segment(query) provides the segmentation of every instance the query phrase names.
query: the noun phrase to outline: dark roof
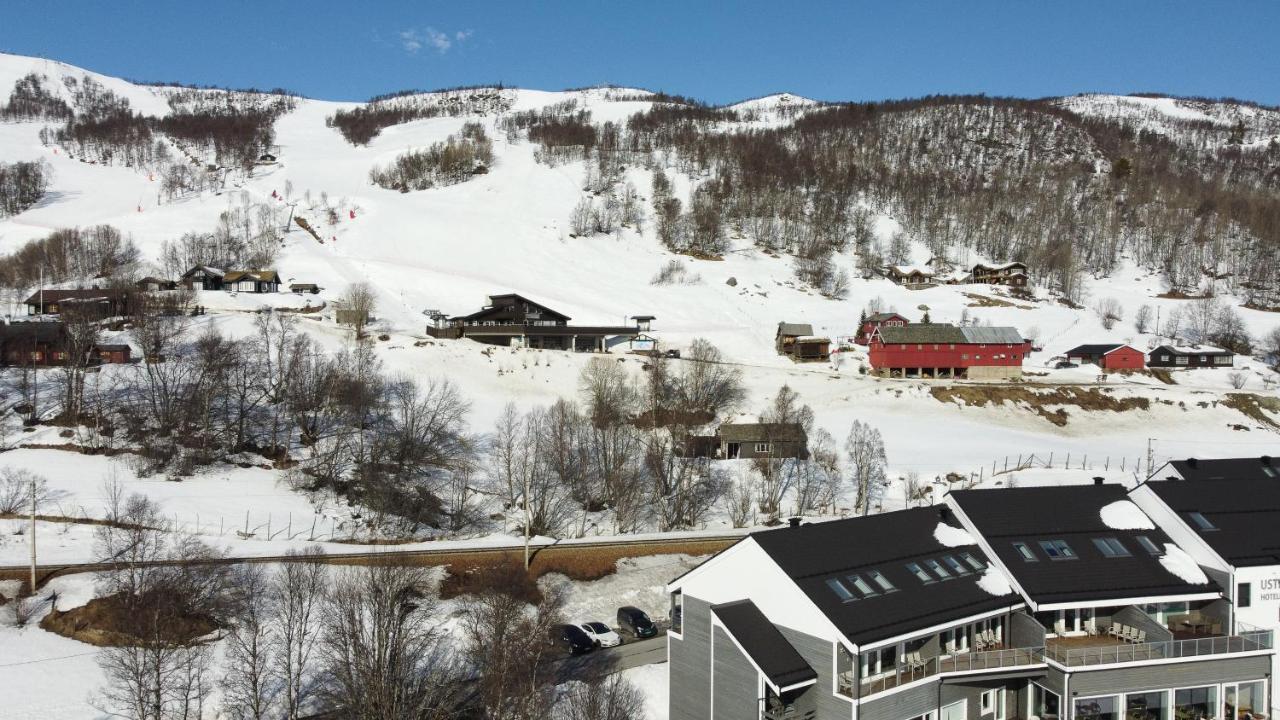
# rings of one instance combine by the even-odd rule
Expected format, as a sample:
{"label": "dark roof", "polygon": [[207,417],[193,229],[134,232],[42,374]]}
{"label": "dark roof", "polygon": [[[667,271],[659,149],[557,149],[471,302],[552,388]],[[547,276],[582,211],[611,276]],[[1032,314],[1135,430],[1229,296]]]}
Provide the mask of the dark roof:
{"label": "dark roof", "polygon": [[786,441],[805,442],[807,437],[803,427],[797,423],[725,423],[720,426],[718,434],[723,441],[732,442],[743,442]]}
{"label": "dark roof", "polygon": [[130,351],[130,346],[126,344],[98,344],[93,347],[98,351],[119,352],[125,352]]}
{"label": "dark roof", "polygon": [[817,679],[817,673],[750,599],[739,601],[713,606],[712,611],[722,622],[729,633],[774,685],[781,689]]}
{"label": "dark roof", "polygon": [[1230,350],[1209,346],[1198,346],[1188,347],[1165,345],[1161,345],[1151,351],[1153,355],[1159,351],[1168,353],[1174,355],[1235,355]]}
{"label": "dark roof", "polygon": [[[1142,597],[1199,594],[1221,590],[1214,584],[1190,584],[1172,573],[1138,543],[1137,536],[1146,536],[1160,549],[1173,541],[1160,529],[1122,530],[1109,527],[1102,519],[1101,510],[1112,503],[1129,500],[1124,486],[1113,484],[967,490],[951,492],[953,498],[1030,598],[1037,603],[1081,602]],[[1053,540],[1065,541],[1076,559],[1051,560],[1039,543]],[[1107,557],[1094,543],[1093,538],[1116,538],[1130,553],[1124,557]],[[1015,547],[1014,543],[1025,543],[1038,560],[1026,561]]]}
{"label": "dark roof", "polygon": [[477,311],[467,315],[451,318],[451,320],[467,320],[490,314],[506,305],[498,301],[509,299],[514,300],[516,304],[522,303],[538,308],[542,314],[555,316],[566,321],[573,319],[568,316],[552,309],[541,303],[537,302],[517,293],[506,293],[487,296],[490,304]]}
{"label": "dark roof", "polygon": [[[977,545],[945,546],[934,537],[943,510],[940,506],[900,511],[758,532],[751,536],[777,564],[851,642],[862,644],[883,640],[923,628],[1003,608],[1021,602],[1015,594],[993,595],[978,586],[979,571],[924,584],[905,565],[910,562],[939,561],[949,555],[958,559],[965,552],[986,565],[986,559]],[[859,574],[878,594],[845,602],[827,583],[836,578],[846,583],[850,574]],[[897,589],[886,593],[866,574],[874,569]]]}
{"label": "dark roof", "polygon": [[798,323],[778,322],[777,336],[809,336],[813,335],[812,324]]}
{"label": "dark roof", "polygon": [[[1280,565],[1280,479],[1261,477],[1232,478],[1207,481],[1173,480],[1148,482],[1147,486],[1167,505],[1223,559],[1237,567]],[[1188,515],[1196,511],[1217,529],[1205,530]]]}
{"label": "dark roof", "polygon": [[47,322],[32,321],[28,322],[0,323],[0,341],[17,340],[34,340],[40,342],[51,342],[61,340],[64,334],[64,324],[60,322]]}
{"label": "dark roof", "polygon": [[867,322],[882,322],[894,318],[906,319],[905,317],[897,313],[891,312],[885,313],[875,313],[867,317]]}
{"label": "dark roof", "polygon": [[43,302],[47,303],[71,301],[104,301],[123,298],[126,294],[123,290],[115,289],[53,289],[37,290],[26,300],[25,304],[40,304],[43,296]]}
{"label": "dark roof", "polygon": [[232,283],[246,278],[260,282],[270,282],[279,283],[278,273],[273,270],[248,270],[246,271],[227,271],[222,280],[226,283]]}
{"label": "dark roof", "polygon": [[1280,458],[1264,456],[1256,458],[1237,458],[1207,459],[1191,458],[1183,460],[1172,460],[1167,464],[1173,467],[1182,478],[1188,480],[1257,479],[1267,479],[1280,480]]}
{"label": "dark roof", "polygon": [[1086,356],[1103,355],[1126,346],[1121,343],[1112,343],[1110,344],[1087,344],[1078,346],[1068,351],[1065,355],[1072,356]]}
{"label": "dark roof", "polygon": [[963,344],[967,341],[962,329],[951,324],[937,323],[924,324],[924,323],[901,326],[881,326],[878,331],[884,343],[903,343],[907,344],[916,343],[949,343]]}

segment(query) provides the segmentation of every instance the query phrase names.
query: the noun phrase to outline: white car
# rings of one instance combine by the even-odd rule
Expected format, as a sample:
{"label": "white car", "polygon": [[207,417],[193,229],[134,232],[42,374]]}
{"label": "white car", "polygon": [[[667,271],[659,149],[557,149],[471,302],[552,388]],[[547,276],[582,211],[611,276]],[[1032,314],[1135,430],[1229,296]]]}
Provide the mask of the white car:
{"label": "white car", "polygon": [[617,632],[601,622],[592,621],[580,624],[581,629],[599,646],[604,648],[617,646],[621,644],[621,638]]}

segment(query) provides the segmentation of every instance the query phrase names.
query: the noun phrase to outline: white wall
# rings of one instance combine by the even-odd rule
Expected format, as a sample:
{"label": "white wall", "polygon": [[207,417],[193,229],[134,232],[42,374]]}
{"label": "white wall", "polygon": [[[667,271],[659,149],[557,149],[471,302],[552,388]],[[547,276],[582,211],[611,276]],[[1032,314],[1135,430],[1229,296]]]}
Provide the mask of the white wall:
{"label": "white wall", "polygon": [[[1260,629],[1272,629],[1276,636],[1280,636],[1280,565],[1244,568],[1238,570],[1234,579],[1237,586],[1232,588],[1232,593],[1238,604],[1238,584],[1249,583],[1251,587],[1251,604],[1246,608],[1236,607],[1237,620]],[[1273,654],[1271,679],[1272,708],[1280,708],[1280,674],[1280,656]]]}

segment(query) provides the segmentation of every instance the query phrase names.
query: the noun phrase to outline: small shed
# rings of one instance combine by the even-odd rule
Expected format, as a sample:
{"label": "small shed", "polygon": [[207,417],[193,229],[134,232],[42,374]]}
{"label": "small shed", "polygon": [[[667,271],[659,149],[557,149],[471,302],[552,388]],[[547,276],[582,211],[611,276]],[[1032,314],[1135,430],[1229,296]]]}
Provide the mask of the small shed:
{"label": "small shed", "polygon": [[99,344],[94,346],[92,353],[92,358],[103,364],[121,364],[130,362],[131,358],[131,347],[126,344]]}
{"label": "small shed", "polygon": [[796,341],[802,337],[812,337],[814,333],[811,324],[779,322],[775,337],[775,346],[778,353],[784,355],[794,355]]}
{"label": "small shed", "polygon": [[722,459],[792,458],[806,459],[808,455],[806,434],[800,423],[726,423],[721,425],[717,434],[718,445],[716,457]]}
{"label": "small shed", "polygon": [[290,285],[290,291],[296,294],[318,294],[321,289],[318,285],[311,283],[296,283]]}
{"label": "small shed", "polygon": [[1113,343],[1109,344],[1089,344],[1081,345],[1068,351],[1066,355],[1069,360],[1096,365],[1105,370],[1134,370],[1143,369],[1145,365],[1145,355],[1140,351],[1126,344]]}

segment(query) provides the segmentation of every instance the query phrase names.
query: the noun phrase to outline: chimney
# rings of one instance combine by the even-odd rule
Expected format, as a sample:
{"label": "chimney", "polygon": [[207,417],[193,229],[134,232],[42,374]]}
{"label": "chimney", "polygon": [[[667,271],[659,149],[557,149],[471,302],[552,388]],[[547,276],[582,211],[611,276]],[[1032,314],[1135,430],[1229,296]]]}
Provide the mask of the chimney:
{"label": "chimney", "polygon": [[1093,477],[1094,486],[1100,486],[1104,484],[1104,478],[1101,476],[1097,476]]}
{"label": "chimney", "polygon": [[1198,468],[1198,460],[1195,458],[1189,458],[1185,461],[1187,465],[1192,468]]}
{"label": "chimney", "polygon": [[1272,463],[1272,457],[1265,455],[1260,457],[1260,460],[1263,465],[1270,466]]}
{"label": "chimney", "polygon": [[949,519],[949,515],[950,515],[948,506],[944,504],[938,505],[938,516],[941,521],[945,521]]}
{"label": "chimney", "polygon": [[788,518],[789,528],[797,528],[801,526],[801,522],[802,518],[798,516]]}

